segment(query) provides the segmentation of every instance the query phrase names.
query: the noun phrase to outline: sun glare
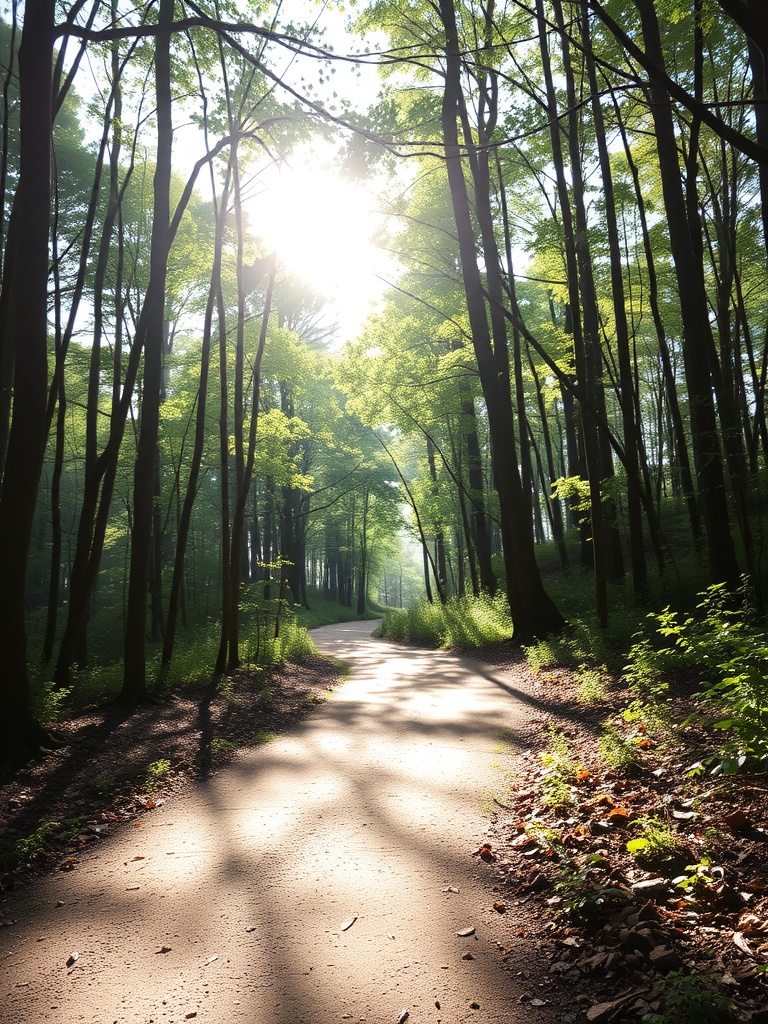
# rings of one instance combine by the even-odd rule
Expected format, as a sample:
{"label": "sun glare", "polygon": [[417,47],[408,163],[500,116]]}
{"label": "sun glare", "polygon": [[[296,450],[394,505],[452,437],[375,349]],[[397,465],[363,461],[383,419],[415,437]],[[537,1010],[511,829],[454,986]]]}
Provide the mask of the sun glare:
{"label": "sun glare", "polygon": [[341,326],[361,321],[371,304],[381,293],[383,287],[376,276],[384,271],[386,258],[374,241],[383,224],[383,217],[376,211],[376,196],[363,186],[349,181],[324,166],[312,166],[308,163],[298,163],[262,178],[248,204],[250,227],[253,233],[263,239],[267,247],[275,251],[285,271],[300,278],[326,298],[333,307]]}

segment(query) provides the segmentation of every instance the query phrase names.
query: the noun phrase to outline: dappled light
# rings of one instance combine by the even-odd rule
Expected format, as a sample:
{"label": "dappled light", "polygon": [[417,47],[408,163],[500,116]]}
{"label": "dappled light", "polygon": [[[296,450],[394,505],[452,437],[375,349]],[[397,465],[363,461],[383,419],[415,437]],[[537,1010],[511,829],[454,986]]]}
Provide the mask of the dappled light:
{"label": "dappled light", "polygon": [[[457,657],[365,639],[373,624],[352,622],[314,632],[319,648],[350,663],[353,674],[329,704],[315,712],[297,731],[242,756],[191,793],[145,816],[80,863],[76,872],[53,879],[44,889],[28,935],[3,971],[15,986],[26,982],[26,941],[56,923],[58,949],[79,948],[78,967],[55,983],[57,1004],[64,1015],[74,1012],[80,986],[98,980],[109,1006],[130,988],[133,1019],[180,1020],[193,1011],[215,1022],[273,1018],[278,1024],[349,1019],[395,1020],[404,1007],[428,1009],[437,998],[454,1020],[463,1020],[473,999],[481,1000],[484,1020],[507,1024],[507,1006],[516,996],[516,985],[494,946],[496,921],[475,890],[493,871],[472,858],[485,830],[480,808],[494,777],[492,765],[502,729],[507,741],[521,725],[506,694]],[[50,1011],[27,987],[11,989],[9,1012],[20,997],[42,1022]],[[40,970],[57,974],[62,967],[54,950]],[[469,925],[477,929],[469,947],[456,933]]]}

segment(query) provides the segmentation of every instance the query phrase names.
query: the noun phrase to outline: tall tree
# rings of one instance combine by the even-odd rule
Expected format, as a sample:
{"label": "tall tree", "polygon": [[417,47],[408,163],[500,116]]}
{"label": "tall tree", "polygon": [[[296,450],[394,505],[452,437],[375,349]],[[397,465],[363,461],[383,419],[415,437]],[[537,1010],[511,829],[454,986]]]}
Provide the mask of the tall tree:
{"label": "tall tree", "polygon": [[41,0],[26,8],[19,56],[20,134],[19,176],[11,218],[24,229],[13,233],[13,249],[5,255],[0,303],[0,347],[13,366],[14,402],[0,498],[0,643],[4,665],[0,685],[0,759],[23,760],[39,750],[51,740],[32,713],[27,660],[27,638],[25,618],[27,566],[35,508],[46,445],[45,414],[48,386],[48,325],[47,321],[48,249],[51,197],[52,74],[55,0]]}

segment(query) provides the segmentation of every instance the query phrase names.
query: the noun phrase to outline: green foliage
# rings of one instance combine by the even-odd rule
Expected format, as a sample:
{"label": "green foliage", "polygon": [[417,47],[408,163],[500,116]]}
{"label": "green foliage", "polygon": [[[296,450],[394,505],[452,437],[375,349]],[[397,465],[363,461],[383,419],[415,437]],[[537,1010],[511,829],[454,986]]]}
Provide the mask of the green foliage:
{"label": "green foliage", "polygon": [[563,914],[586,928],[593,929],[597,927],[616,910],[631,900],[632,896],[630,891],[611,884],[604,874],[608,868],[607,863],[599,853],[589,855],[580,865],[565,862],[560,870],[560,878],[555,887],[563,901],[561,905]]}
{"label": "green foliage", "polygon": [[661,706],[668,690],[668,674],[685,671],[695,673],[701,688],[695,694],[707,716],[697,716],[712,729],[726,736],[718,754],[708,760],[714,772],[733,773],[750,761],[762,762],[768,759],[768,645],[763,625],[753,621],[743,593],[740,607],[734,607],[734,597],[723,584],[715,584],[700,594],[695,615],[684,616],[668,607],[647,617],[655,624],[656,644],[650,637],[641,635],[631,649],[626,675],[631,685],[642,693],[649,705]]}
{"label": "green foliage", "polygon": [[576,676],[579,685],[577,699],[582,703],[589,704],[605,702],[607,695],[606,687],[607,671],[604,666],[592,667],[584,663],[579,666]]}
{"label": "green foliage", "polygon": [[703,855],[699,862],[685,867],[684,874],[673,879],[673,883],[676,889],[680,890],[685,900],[695,902],[699,890],[712,883],[711,862],[709,856]]}
{"label": "green foliage", "polygon": [[147,792],[154,792],[162,788],[166,782],[171,770],[171,762],[166,759],[159,759],[147,765],[144,771],[144,787]]}
{"label": "green foliage", "polygon": [[26,836],[5,839],[0,847],[0,870],[9,871],[27,864],[39,856],[48,854],[54,850],[57,843],[70,842],[75,839],[81,830],[83,817],[74,817],[62,821],[49,821],[41,823],[33,832]]}
{"label": "green foliage", "polygon": [[627,842],[627,850],[636,857],[651,866],[657,866],[673,857],[677,846],[676,837],[668,825],[657,817],[645,815],[631,822],[630,827],[642,830],[642,835]]}
{"label": "green foliage", "polygon": [[475,598],[467,596],[450,600],[444,605],[423,601],[406,610],[395,610],[386,612],[381,632],[383,638],[438,648],[475,648],[509,639],[513,628],[505,598],[502,594],[492,598],[486,595]]}
{"label": "green foliage", "polygon": [[557,809],[566,807],[573,803],[573,787],[579,766],[572,758],[567,738],[550,724],[549,732],[548,749],[539,755],[545,770],[541,785],[543,803],[548,806]]}
{"label": "green foliage", "polygon": [[662,1010],[645,1014],[642,1019],[645,1024],[725,1024],[732,1019],[731,1014],[735,1006],[732,1000],[719,991],[716,977],[712,975],[692,975],[680,970],[668,974],[656,982],[650,995],[650,1001],[661,1000]]}
{"label": "green foliage", "polygon": [[616,773],[622,775],[630,775],[637,766],[637,751],[623,736],[616,726],[610,723],[602,725],[599,741],[599,748],[601,756],[607,765]]}
{"label": "green foliage", "polygon": [[[307,588],[309,609],[298,607],[294,609],[299,625],[307,630],[311,630],[320,626],[342,622],[357,621],[361,618],[354,608],[343,606],[335,602],[325,599],[317,589]],[[381,617],[382,611],[369,603],[369,607],[364,618],[373,619]]]}

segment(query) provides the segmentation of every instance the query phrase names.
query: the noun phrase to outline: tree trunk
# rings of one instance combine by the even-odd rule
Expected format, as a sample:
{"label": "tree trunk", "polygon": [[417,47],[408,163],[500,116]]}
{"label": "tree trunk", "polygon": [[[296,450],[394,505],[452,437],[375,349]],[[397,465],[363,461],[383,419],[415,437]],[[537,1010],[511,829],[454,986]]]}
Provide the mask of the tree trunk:
{"label": "tree trunk", "polygon": [[[594,353],[585,340],[579,311],[581,302],[579,266],[569,190],[566,182],[560,123],[557,113],[556,95],[549,56],[547,32],[542,0],[536,0],[536,9],[538,17],[539,47],[546,90],[546,102],[558,197],[562,218],[568,288],[570,322],[567,326],[572,334],[577,379],[584,394],[590,401],[594,400],[596,392]],[[590,496],[591,548],[594,576],[596,610],[600,624],[606,626],[608,617],[606,536],[604,525],[601,480],[601,450],[595,421],[583,407],[580,414],[582,449],[581,456],[586,472]],[[593,301],[589,295],[586,305]]]}
{"label": "tree trunk", "polygon": [[[517,639],[525,639],[561,630],[564,624],[562,616],[544,589],[535,559],[532,526],[528,517],[517,465],[514,442],[514,420],[508,378],[501,378],[490,336],[482,281],[477,261],[475,238],[462,162],[457,123],[462,102],[461,89],[461,59],[453,0],[440,0],[439,9],[445,33],[445,83],[442,102],[441,121],[447,169],[459,245],[462,276],[475,354],[488,415],[495,486],[499,497],[502,542],[506,571],[506,588]],[[486,266],[491,262],[486,252]]]}
{"label": "tree trunk", "polygon": [[155,53],[155,81],[157,113],[157,146],[153,193],[153,215],[150,258],[150,275],[142,313],[144,337],[133,341],[144,344],[144,368],[140,428],[133,481],[133,526],[124,649],[124,675],[119,701],[132,706],[147,698],[146,661],[146,626],[156,465],[158,445],[161,392],[163,384],[162,362],[164,335],[166,281],[170,240],[170,189],[172,165],[171,155],[173,134],[170,47],[174,0],[160,0],[158,23],[161,29],[157,37]]}
{"label": "tree trunk", "polygon": [[[708,306],[700,262],[697,267],[686,211],[670,99],[665,89],[654,79],[649,84],[667,223],[679,294],[684,338],[684,359],[689,396],[691,436],[706,537],[710,580],[737,586],[739,579],[739,569],[732,540],[709,365],[709,358],[713,343],[708,315]],[[641,19],[643,35],[648,56],[661,69],[665,68],[658,22],[652,0],[635,0]]]}
{"label": "tree trunk", "polygon": [[[4,348],[14,367],[14,399],[0,499],[0,646],[3,657],[3,670],[0,674],[0,761],[23,761],[37,754],[50,738],[33,716],[27,661],[27,637],[25,619],[26,577],[35,509],[46,445],[45,414],[48,384],[47,325],[48,242],[51,207],[51,101],[55,3],[51,0],[41,0],[26,6],[19,59],[20,117],[20,169],[13,216],[22,227],[12,253],[6,253],[1,303],[9,313],[2,326],[7,333]],[[25,286],[6,291],[19,280]]]}

